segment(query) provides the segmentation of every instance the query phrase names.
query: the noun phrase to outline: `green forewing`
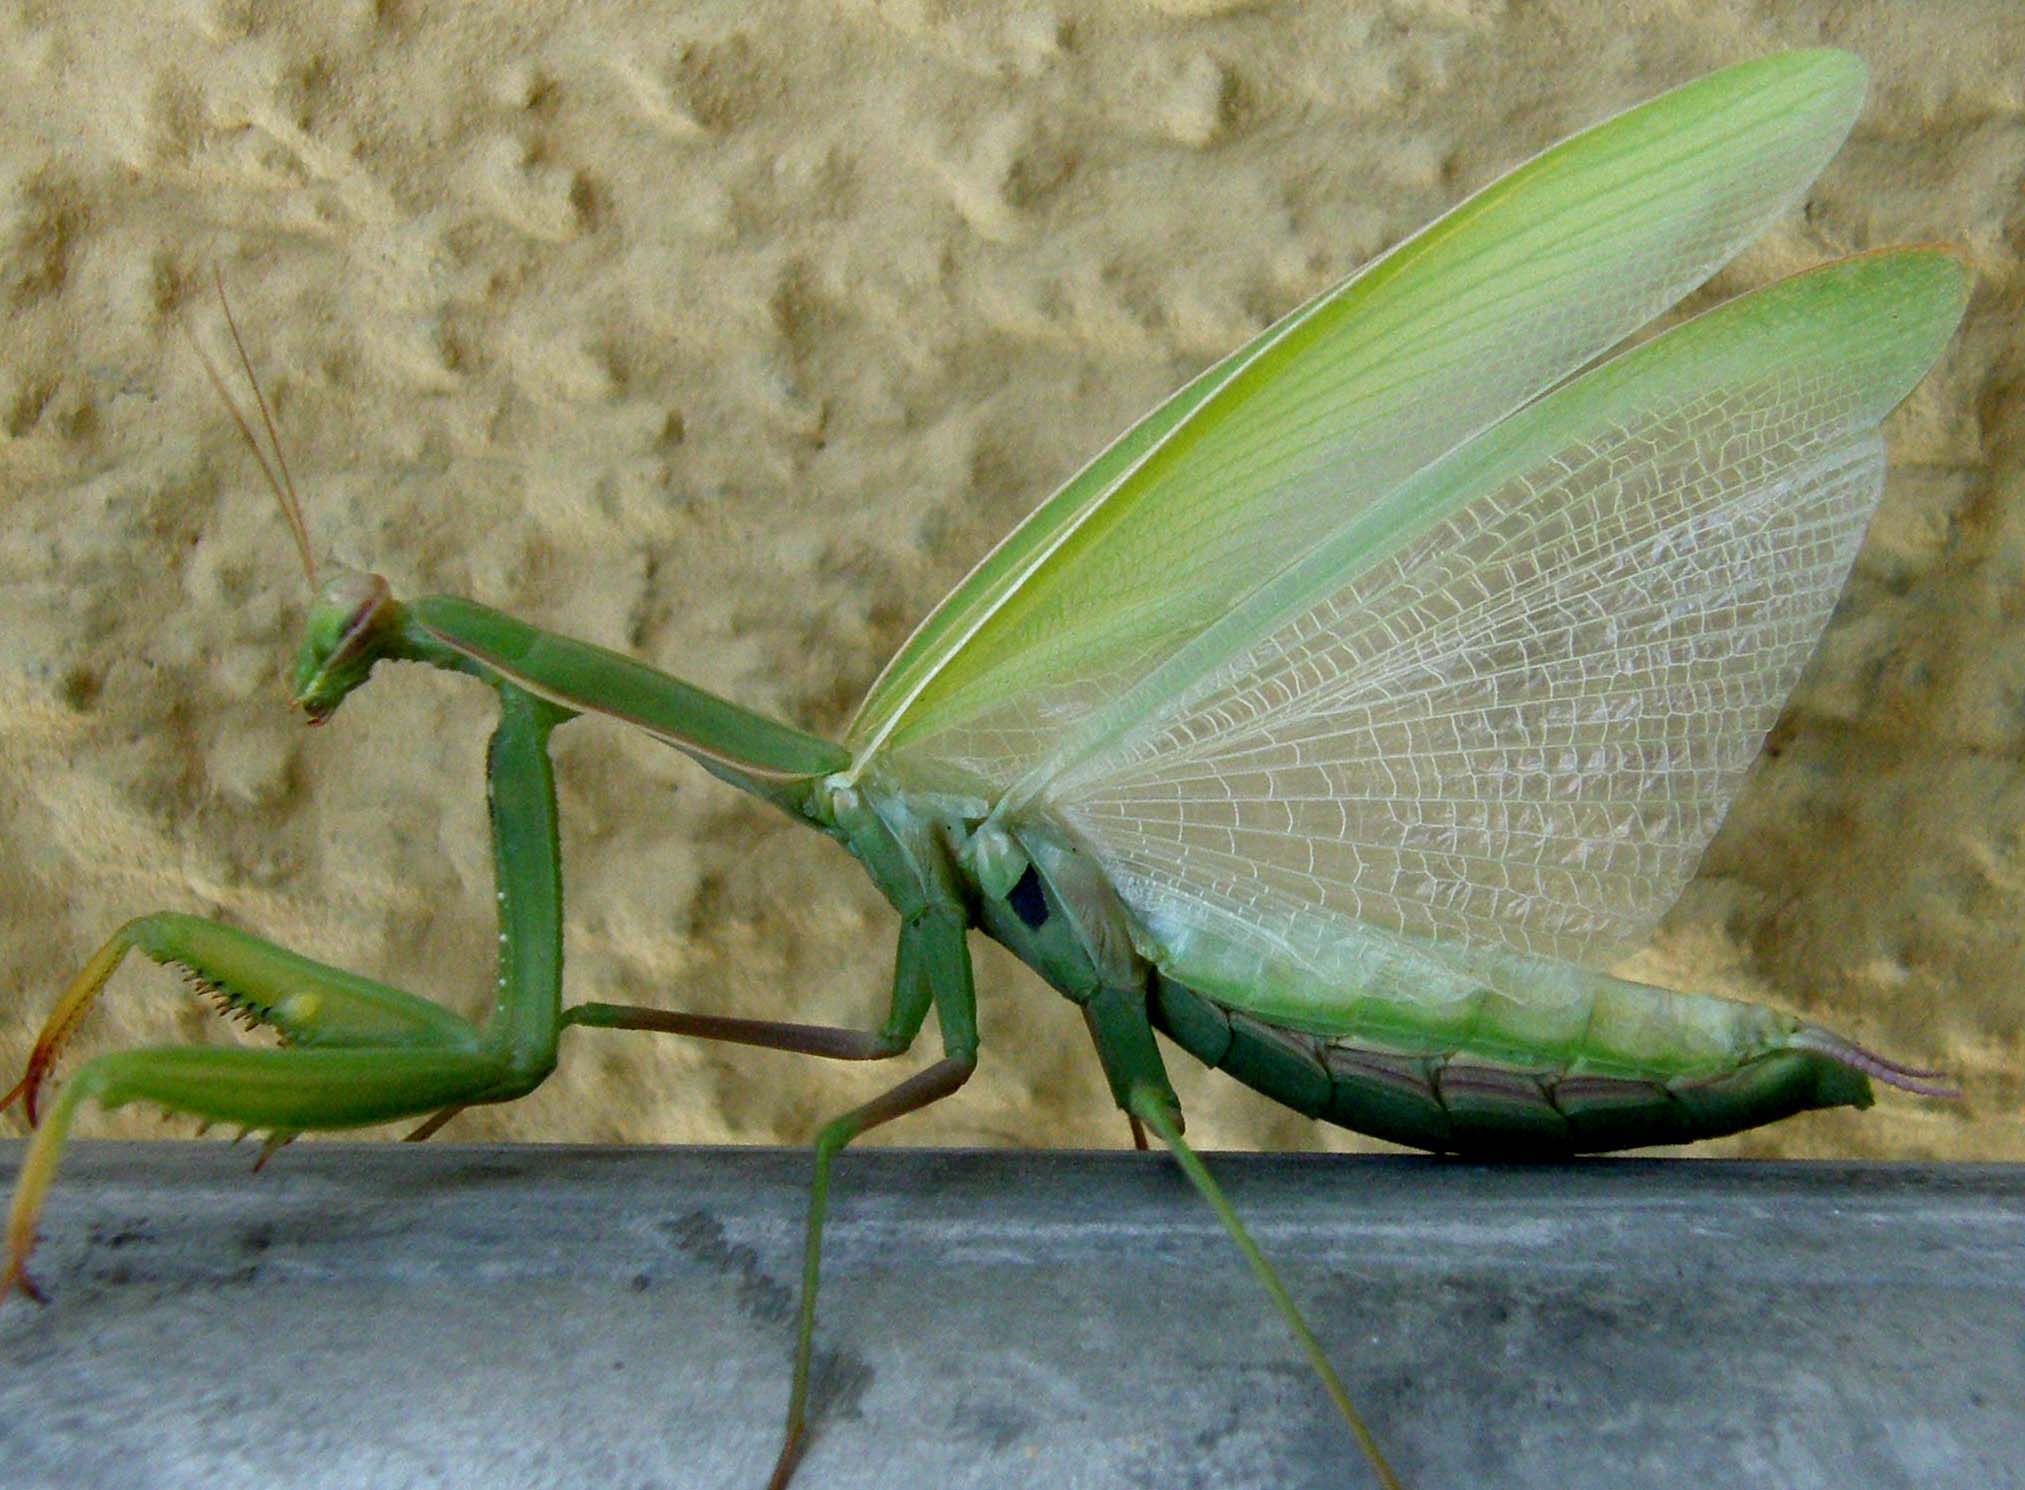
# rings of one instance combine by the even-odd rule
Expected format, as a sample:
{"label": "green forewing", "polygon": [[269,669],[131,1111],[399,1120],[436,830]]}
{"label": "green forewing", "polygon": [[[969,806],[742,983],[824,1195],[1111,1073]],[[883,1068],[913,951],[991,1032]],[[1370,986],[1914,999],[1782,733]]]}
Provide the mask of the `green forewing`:
{"label": "green forewing", "polygon": [[1564,378],[1695,286],[1789,205],[1840,143],[1859,107],[1865,73],[1856,57],[1823,51],[1779,55],[1710,75],[1562,143],[1496,183],[1204,374],[1150,415],[1027,520],[929,618],[875,684],[847,738],[860,771],[876,762],[904,782],[1004,790],[1044,765],[1068,731],[1174,656],[1212,619],[1368,512],[1423,467]]}

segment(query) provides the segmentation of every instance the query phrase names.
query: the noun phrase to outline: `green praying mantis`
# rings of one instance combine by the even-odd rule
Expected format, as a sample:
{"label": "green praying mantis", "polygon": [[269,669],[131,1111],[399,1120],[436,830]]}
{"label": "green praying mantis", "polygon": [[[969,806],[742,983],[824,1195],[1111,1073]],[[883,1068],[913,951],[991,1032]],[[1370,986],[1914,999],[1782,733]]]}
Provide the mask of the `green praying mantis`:
{"label": "green praying mantis", "polygon": [[[398,601],[378,575],[346,571],[322,581],[258,385],[274,474],[248,421],[239,422],[288,513],[315,596],[293,678],[294,702],[319,725],[384,661],[419,662],[482,681],[499,699],[486,774],[500,927],[496,996],[484,1021],[188,914],[150,913],[119,927],[59,998],[12,1093],[34,1125],[8,1223],[5,1285],[33,1292],[25,1266],[65,1139],[81,1106],[141,1102],[274,1135],[429,1117],[524,1096],[553,1070],[565,1027],[662,1031],[856,1061],[900,1057],[936,1015],[942,1056],[817,1137],[788,1418],[771,1484],[784,1486],[802,1455],[822,1239],[832,1160],[855,1136],[962,1088],[979,1055],[967,931],[983,930],[1080,1006],[1118,1106],[1170,1149],[1268,1290],[1381,1484],[1399,1484],[1319,1343],[1191,1147],[1154,1032],[1298,1112],[1426,1150],[1521,1158],[1693,1141],[1818,1107],[1869,1104],[1871,1080],[1945,1096],[1937,1078],[1766,1007],[1623,981],[1598,966],[1645,937],[1690,875],[1825,625],[1884,485],[1880,422],[1935,363],[1965,309],[1968,271],[1943,247],[1889,249],[1828,264],[1743,296],[1602,361],[1612,347],[1688,293],[1792,206],[1853,125],[1866,71],[1845,52],[1776,55],[1714,73],[1574,136],[1513,171],[1210,367],[1118,438],[995,548],[922,624],[874,683],[840,745],[762,717],[628,658],[450,596]],[[550,735],[580,713],[628,722],[844,846],[901,917],[889,1009],[876,1028],[840,1028],[563,1000],[562,891]],[[44,1101],[53,1061],[129,950],[174,966],[281,1047],[161,1047],[100,1054]]]}

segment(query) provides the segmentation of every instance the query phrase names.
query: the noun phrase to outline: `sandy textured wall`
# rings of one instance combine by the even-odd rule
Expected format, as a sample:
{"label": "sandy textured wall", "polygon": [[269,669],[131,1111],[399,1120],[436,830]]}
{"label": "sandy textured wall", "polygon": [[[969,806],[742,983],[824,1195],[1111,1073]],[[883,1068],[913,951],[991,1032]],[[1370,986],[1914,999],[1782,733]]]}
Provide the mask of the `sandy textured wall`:
{"label": "sandy textured wall", "polygon": [[[645,657],[758,707],[831,734],[906,631],[1002,531],[1155,397],[1281,312],[1560,134],[1712,67],[1786,45],[1838,42],[1868,56],[1876,82],[1854,138],[1798,214],[1718,281],[1725,293],[1850,249],[1940,237],[1966,246],[1980,277],[1967,329],[1894,423],[1892,486],[1841,612],[1751,784],[1641,974],[1776,1001],[1966,1079],[1959,1109],[1887,1095],[1879,1112],[1807,1118],[1746,1140],[1750,1152],[2025,1156],[2019,1071],[2025,1052],[2025,366],[2020,350],[2025,37],[2012,5],[1681,6],[1627,32],[1614,6],[871,3],[392,5],[67,2],[8,7],[1,22],[0,487],[0,1058],[15,1064],[53,993],[121,919],[154,907],[209,913],[467,1007],[487,989],[493,937],[479,778],[486,698],[437,675],[393,670],[314,735],[287,711],[279,679],[305,600],[286,531],[180,333],[221,344],[207,276],[222,265],[327,555],[388,574],[398,592],[456,591]],[[578,995],[844,1022],[880,1008],[894,926],[841,853],[726,791],[665,748],[589,723],[561,737],[573,989]],[[561,1075],[530,1102],[461,1119],[453,1132],[579,1139],[793,1139],[888,1077],[644,1036],[572,1035]],[[1101,1144],[1122,1140],[1074,1011],[993,948],[981,949],[985,1067],[967,1095],[895,1133],[913,1142]],[[123,973],[94,1041],[231,1038],[163,972]],[[1349,1146],[1221,1081],[1176,1071],[1208,1142]]]}

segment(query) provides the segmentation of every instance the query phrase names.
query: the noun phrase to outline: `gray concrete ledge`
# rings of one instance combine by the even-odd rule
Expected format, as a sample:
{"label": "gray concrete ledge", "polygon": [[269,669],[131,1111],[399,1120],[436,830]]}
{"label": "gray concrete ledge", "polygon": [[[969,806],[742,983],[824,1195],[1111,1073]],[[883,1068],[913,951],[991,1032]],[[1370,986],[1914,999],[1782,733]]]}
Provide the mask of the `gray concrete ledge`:
{"label": "gray concrete ledge", "polygon": [[[53,1303],[0,1308],[0,1482],[9,1488],[596,1487],[600,1490],[761,1489],[784,1405],[808,1155],[783,1151],[295,1145],[251,1177],[249,1147],[80,1143],[65,1162],[36,1261]],[[1507,1169],[1412,1159],[1224,1156],[1214,1161],[1411,1487],[2025,1487],[2025,1169],[1618,1160]],[[1186,1182],[1158,1155],[889,1151],[847,1154],[836,1185],[819,1330],[821,1415],[797,1490],[843,1487],[1346,1487],[1370,1483],[1283,1328]]]}

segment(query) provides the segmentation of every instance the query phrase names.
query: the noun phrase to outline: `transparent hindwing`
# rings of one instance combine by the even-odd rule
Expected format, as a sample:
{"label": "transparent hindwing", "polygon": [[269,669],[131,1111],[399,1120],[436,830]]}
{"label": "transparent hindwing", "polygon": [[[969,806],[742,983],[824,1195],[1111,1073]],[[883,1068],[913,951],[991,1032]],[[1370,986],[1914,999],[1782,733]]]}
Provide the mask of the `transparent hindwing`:
{"label": "transparent hindwing", "polygon": [[1033,803],[1090,843],[1154,937],[1173,949],[1246,947],[1325,983],[1337,977],[1344,918],[1410,934],[1589,962],[1643,939],[1688,878],[1825,626],[1883,486],[1880,420],[1926,372],[1962,313],[1967,276],[1945,252],[1914,249],[1847,259],[1728,303],[1541,399],[1435,466],[1202,633],[1163,668],[1084,721],[1033,775]]}

